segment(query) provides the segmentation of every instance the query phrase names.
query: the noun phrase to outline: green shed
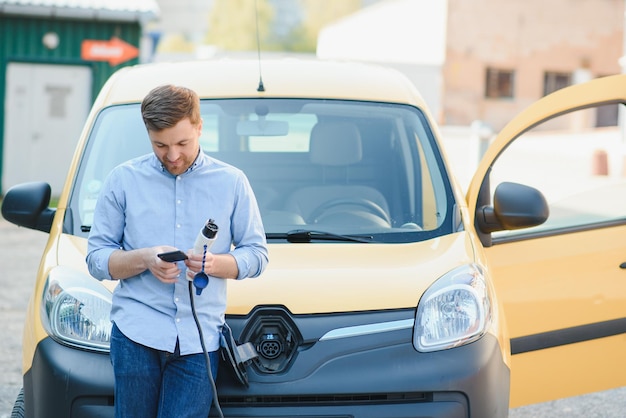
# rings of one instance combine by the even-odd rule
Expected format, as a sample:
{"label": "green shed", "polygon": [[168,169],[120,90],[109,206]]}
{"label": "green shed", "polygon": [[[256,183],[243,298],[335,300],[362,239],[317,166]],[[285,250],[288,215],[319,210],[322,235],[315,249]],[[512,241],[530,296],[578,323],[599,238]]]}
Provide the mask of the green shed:
{"label": "green shed", "polygon": [[103,84],[114,71],[124,66],[136,64],[143,58],[151,47],[148,37],[144,36],[144,25],[157,17],[159,11],[156,0],[46,0],[0,0],[0,195],[13,185],[28,181],[46,180],[52,187],[52,195],[58,195],[61,191],[74,149],[91,104]]}

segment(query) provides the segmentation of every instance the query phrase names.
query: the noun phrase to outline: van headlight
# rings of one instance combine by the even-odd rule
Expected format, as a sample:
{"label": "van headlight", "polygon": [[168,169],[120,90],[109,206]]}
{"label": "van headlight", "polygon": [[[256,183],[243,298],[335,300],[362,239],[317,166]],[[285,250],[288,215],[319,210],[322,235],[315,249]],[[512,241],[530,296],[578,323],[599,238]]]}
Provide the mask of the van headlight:
{"label": "van headlight", "polygon": [[84,349],[108,352],[110,347],[110,337],[112,325],[110,321],[110,312],[112,303],[111,292],[102,286],[97,280],[86,274],[65,266],[58,266],[50,271],[44,289],[41,313],[43,325],[49,335],[58,342]]}
{"label": "van headlight", "polygon": [[472,264],[459,267],[446,274],[436,281],[423,295],[418,305],[416,316],[413,340],[414,347],[421,352],[428,352],[447,349],[467,344],[480,338],[490,326],[492,318],[492,306],[491,297],[485,279],[483,269],[476,265]]}

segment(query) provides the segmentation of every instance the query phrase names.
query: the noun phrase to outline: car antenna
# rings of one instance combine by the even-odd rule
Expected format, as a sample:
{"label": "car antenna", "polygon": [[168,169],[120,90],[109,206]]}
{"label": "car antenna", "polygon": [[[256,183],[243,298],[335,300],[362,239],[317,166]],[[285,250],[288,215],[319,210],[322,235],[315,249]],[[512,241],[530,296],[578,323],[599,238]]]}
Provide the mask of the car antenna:
{"label": "car antenna", "polygon": [[257,0],[255,0],[255,15],[256,33],[258,61],[259,71],[259,83],[257,89],[258,92],[264,92],[265,90],[262,78],[261,62],[260,39],[259,32],[258,13],[258,9]]}

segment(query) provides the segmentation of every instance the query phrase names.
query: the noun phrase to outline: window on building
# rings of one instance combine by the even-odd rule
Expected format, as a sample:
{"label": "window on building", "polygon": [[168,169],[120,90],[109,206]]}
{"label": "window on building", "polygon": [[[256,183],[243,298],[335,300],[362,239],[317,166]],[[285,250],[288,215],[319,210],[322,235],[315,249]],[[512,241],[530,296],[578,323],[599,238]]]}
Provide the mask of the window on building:
{"label": "window on building", "polygon": [[544,90],[543,92],[544,96],[549,94],[555,91],[568,86],[572,84],[572,77],[571,73],[566,73],[545,71],[544,76]]}
{"label": "window on building", "polygon": [[514,76],[515,74],[513,70],[507,70],[492,68],[487,68],[486,75],[486,83],[485,98],[514,98]]}

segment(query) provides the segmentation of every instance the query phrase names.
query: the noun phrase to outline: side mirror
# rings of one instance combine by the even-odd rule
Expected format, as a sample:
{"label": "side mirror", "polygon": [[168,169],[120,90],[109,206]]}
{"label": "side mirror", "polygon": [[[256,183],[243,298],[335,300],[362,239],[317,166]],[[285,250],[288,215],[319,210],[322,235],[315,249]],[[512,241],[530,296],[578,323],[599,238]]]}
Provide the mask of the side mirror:
{"label": "side mirror", "polygon": [[6,220],[19,226],[38,230],[49,233],[56,210],[49,208],[51,193],[51,189],[48,183],[42,182],[32,182],[17,185],[10,188],[3,199],[1,210],[2,215]]}
{"label": "side mirror", "polygon": [[493,206],[483,206],[478,209],[476,213],[476,223],[481,232],[488,233],[503,230],[512,230],[526,228],[540,225],[548,219],[549,213],[549,208],[545,198],[541,192],[534,188],[516,183],[504,182],[496,187],[493,200]]}

